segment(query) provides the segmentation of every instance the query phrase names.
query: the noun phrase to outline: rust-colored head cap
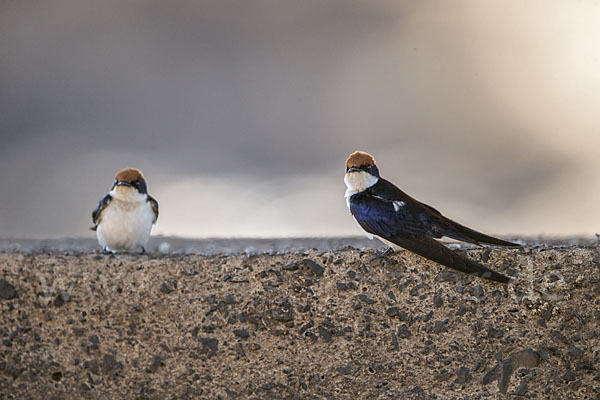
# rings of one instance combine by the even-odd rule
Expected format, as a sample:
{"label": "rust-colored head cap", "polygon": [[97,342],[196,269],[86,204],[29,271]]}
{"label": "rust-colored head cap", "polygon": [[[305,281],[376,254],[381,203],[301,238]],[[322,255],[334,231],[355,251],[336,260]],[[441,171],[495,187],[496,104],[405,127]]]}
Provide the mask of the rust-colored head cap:
{"label": "rust-colored head cap", "polygon": [[356,151],[349,156],[346,162],[346,168],[353,168],[353,167],[357,168],[363,166],[375,166],[375,161],[373,157],[369,154],[365,152],[360,151]]}
{"label": "rust-colored head cap", "polygon": [[119,171],[116,175],[115,179],[120,182],[132,183],[136,181],[144,181],[144,177],[141,171],[135,168],[126,168]]}

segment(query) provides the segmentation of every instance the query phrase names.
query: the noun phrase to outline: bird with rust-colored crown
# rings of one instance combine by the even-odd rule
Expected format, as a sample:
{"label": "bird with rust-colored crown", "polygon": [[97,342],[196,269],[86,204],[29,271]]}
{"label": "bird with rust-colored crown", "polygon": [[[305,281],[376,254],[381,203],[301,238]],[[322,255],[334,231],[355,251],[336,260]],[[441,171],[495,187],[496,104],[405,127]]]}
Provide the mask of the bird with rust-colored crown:
{"label": "bird with rust-colored crown", "polygon": [[145,248],[150,236],[152,225],[156,223],[159,212],[159,206],[157,201],[147,193],[147,187],[145,179],[141,171],[135,168],[125,168],[117,173],[111,189],[99,202],[97,206],[93,211],[92,216],[94,226],[91,229],[96,231],[98,241],[104,252],[145,252]]}
{"label": "bird with rust-colored crown", "polygon": [[457,253],[438,242],[437,238],[447,237],[478,245],[482,243],[510,247],[519,247],[519,245],[483,234],[447,218],[434,208],[418,201],[405,193],[388,181],[380,177],[374,158],[368,153],[358,151],[351,154],[347,160],[344,180],[347,187],[345,197],[351,213],[370,238],[374,235],[394,250],[403,248],[438,263],[459,271],[497,282],[508,283],[510,278],[492,270],[473,260]]}

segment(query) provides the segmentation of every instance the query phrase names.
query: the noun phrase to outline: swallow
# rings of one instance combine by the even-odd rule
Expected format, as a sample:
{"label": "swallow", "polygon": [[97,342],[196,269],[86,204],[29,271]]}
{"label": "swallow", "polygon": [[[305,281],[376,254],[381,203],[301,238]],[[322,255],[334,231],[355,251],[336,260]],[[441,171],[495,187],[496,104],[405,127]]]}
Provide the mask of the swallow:
{"label": "swallow", "polygon": [[510,278],[492,270],[473,260],[456,253],[434,239],[447,237],[481,246],[482,243],[500,246],[520,247],[520,245],[480,233],[443,216],[439,211],[411,197],[390,182],[380,177],[374,158],[368,153],[358,151],[351,154],[346,162],[346,171],[344,179],[347,189],[345,196],[348,208],[360,226],[367,232],[367,236],[372,239],[374,235],[393,250],[405,249],[438,263],[459,271],[497,282],[508,283]]}
{"label": "swallow", "polygon": [[152,225],[156,223],[159,213],[159,204],[153,197],[148,194],[146,181],[141,171],[135,168],[125,168],[117,173],[110,191],[104,195],[92,213],[93,226],[92,230],[96,231],[97,239],[104,252],[131,252],[138,251],[145,252],[145,248],[150,236]]}

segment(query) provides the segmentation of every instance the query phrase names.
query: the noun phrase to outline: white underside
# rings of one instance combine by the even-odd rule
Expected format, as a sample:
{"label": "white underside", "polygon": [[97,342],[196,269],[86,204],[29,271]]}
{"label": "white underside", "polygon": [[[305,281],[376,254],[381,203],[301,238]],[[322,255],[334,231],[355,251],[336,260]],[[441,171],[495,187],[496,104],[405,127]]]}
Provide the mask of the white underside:
{"label": "white underside", "polygon": [[150,203],[147,200],[147,196],[137,192],[133,193],[124,193],[120,190],[113,190],[111,193],[113,199],[107,207],[103,210],[100,223],[97,227],[96,231],[99,244],[105,249],[112,252],[119,252],[140,251],[148,242],[155,216]]}
{"label": "white underside", "polygon": [[385,244],[390,247],[395,251],[398,251],[404,249],[394,243],[387,240],[379,236],[375,236],[376,238]]}
{"label": "white underside", "polygon": [[364,171],[352,171],[346,173],[344,179],[347,189],[345,195],[347,206],[350,210],[350,197],[355,194],[363,191],[374,185],[378,182],[379,178],[372,175]]}

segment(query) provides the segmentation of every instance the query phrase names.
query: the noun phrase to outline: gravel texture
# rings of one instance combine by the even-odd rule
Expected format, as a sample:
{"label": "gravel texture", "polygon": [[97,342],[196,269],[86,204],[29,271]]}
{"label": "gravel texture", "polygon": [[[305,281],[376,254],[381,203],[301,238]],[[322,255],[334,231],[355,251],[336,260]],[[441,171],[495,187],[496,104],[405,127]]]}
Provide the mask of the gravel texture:
{"label": "gravel texture", "polygon": [[450,271],[404,251],[387,257],[375,249],[295,252],[257,255],[196,255],[192,254],[104,255],[92,252],[3,251],[0,260],[0,399],[93,399],[278,398],[487,399],[508,398],[600,399],[600,252],[595,245],[554,247],[542,245],[513,250],[497,249],[462,250],[470,256],[515,279],[510,285],[492,283]]}

